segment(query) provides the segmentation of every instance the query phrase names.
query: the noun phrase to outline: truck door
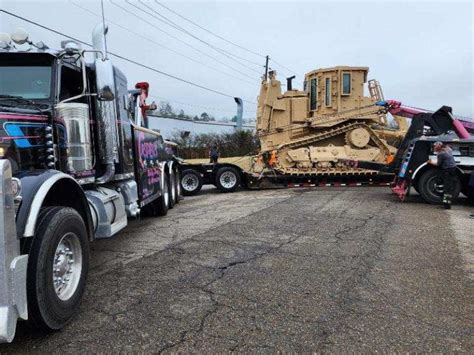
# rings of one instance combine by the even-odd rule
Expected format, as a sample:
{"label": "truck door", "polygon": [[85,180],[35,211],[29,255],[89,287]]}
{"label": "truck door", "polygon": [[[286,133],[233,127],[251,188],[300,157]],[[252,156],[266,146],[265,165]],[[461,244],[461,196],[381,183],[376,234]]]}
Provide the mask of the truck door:
{"label": "truck door", "polygon": [[161,196],[162,192],[161,187],[161,180],[164,172],[165,160],[164,140],[160,134],[146,128],[133,125],[132,128],[134,139],[135,174],[138,187],[138,191],[141,207],[151,202]]}

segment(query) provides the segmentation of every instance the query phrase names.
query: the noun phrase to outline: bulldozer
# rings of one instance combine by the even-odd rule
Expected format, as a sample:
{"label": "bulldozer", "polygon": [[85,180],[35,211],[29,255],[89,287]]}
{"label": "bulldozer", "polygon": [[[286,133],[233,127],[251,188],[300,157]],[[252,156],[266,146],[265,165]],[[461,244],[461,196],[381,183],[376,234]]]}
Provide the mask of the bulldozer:
{"label": "bulldozer", "polygon": [[[373,161],[379,163],[390,163],[393,159],[400,143],[408,130],[409,125],[405,117],[388,116],[387,110],[375,104],[384,100],[382,89],[377,80],[367,80],[369,67],[338,66],[311,71],[305,75],[303,90],[292,89],[292,77],[287,79],[286,91],[282,94],[282,84],[276,77],[276,71],[270,71],[263,76],[258,99],[256,129],[260,140],[261,150],[253,159],[251,171],[263,174],[270,171],[276,174],[306,176],[356,175],[369,175],[377,172],[352,166],[347,162],[355,160]],[[364,94],[366,83],[368,88],[368,95]]]}
{"label": "bulldozer", "polygon": [[184,194],[189,195],[196,194],[204,184],[214,184],[221,192],[233,192],[240,184],[252,189],[285,187],[293,185],[306,184],[313,186],[341,177],[345,181],[355,180],[359,183],[393,179],[393,174],[380,174],[380,169],[367,169],[353,163],[359,161],[390,165],[394,161],[399,147],[409,128],[409,122],[405,116],[396,114],[385,102],[381,86],[376,79],[367,80],[369,67],[337,66],[311,71],[305,75],[303,90],[292,89],[293,77],[287,78],[286,91],[282,93],[282,83],[277,79],[275,71],[266,71],[262,78],[257,106],[256,129],[260,142],[260,149],[257,154],[219,159],[219,163],[210,164],[201,159],[187,160],[183,167],[181,183]]}

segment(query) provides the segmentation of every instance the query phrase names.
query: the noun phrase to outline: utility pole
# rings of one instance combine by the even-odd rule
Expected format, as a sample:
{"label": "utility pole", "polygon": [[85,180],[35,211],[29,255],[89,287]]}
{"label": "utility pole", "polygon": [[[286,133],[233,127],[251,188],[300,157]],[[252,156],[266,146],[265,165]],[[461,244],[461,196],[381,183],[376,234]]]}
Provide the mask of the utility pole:
{"label": "utility pole", "polygon": [[268,74],[269,64],[269,55],[266,56],[265,71],[265,82],[268,78]]}

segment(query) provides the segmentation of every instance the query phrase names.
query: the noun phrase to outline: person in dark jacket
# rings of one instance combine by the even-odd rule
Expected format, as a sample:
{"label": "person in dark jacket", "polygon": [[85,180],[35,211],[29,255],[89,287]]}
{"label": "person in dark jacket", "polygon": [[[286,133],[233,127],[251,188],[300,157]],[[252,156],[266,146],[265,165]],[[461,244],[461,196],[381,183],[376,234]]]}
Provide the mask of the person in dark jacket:
{"label": "person in dark jacket", "polygon": [[219,155],[219,151],[217,145],[218,144],[213,144],[210,149],[209,152],[210,163],[212,163],[214,164],[218,162]]}
{"label": "person in dark jacket", "polygon": [[433,149],[437,156],[437,161],[428,160],[428,163],[434,165],[438,166],[442,172],[443,186],[443,201],[442,201],[444,209],[450,209],[452,201],[453,194],[456,184],[456,163],[454,158],[452,152],[451,148],[447,145],[440,142],[435,142],[433,145]]}

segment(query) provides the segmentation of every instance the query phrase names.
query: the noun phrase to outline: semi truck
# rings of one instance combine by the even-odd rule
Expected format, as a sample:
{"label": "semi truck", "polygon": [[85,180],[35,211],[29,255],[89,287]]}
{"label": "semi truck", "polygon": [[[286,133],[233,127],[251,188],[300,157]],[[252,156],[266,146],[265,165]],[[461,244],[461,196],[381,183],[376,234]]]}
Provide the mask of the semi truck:
{"label": "semi truck", "polygon": [[95,26],[92,36],[93,49],[82,49],[78,43],[68,40],[61,42],[61,50],[51,50],[43,42],[32,43],[24,30],[0,37],[0,338],[0,342],[12,342],[18,320],[27,320],[32,326],[48,331],[60,330],[69,322],[77,311],[86,285],[89,263],[89,244],[96,239],[112,237],[127,226],[127,220],[143,213],[153,216],[163,215],[179,201],[180,191],[178,162],[173,153],[174,146],[165,142],[159,132],[149,129],[146,114],[149,107],[146,103],[149,87],[147,82],[138,82],[132,90],[128,90],[127,78],[108,58],[105,45],[106,25]]}

